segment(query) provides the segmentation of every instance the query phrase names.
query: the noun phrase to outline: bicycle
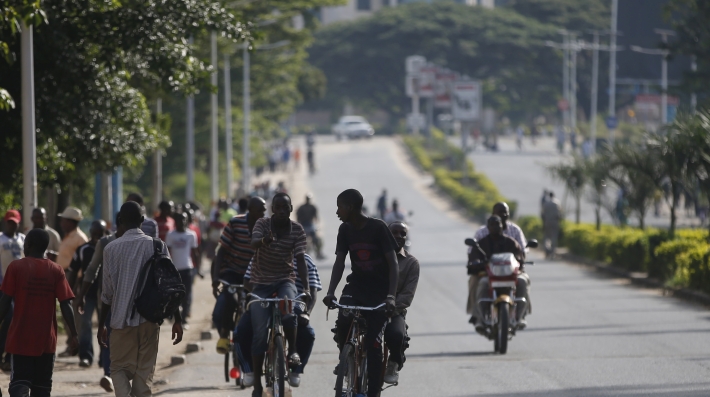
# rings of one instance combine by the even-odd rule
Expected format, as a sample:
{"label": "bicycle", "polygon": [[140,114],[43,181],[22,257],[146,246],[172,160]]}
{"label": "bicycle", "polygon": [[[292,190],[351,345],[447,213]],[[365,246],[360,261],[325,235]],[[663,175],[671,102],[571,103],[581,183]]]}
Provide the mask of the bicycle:
{"label": "bicycle", "polygon": [[[304,292],[293,299],[283,298],[262,298],[254,294],[250,293],[246,296],[253,298],[247,305],[247,311],[252,304],[259,302],[264,307],[272,306],[272,317],[269,329],[267,354],[266,352],[263,375],[265,380],[265,387],[271,387],[273,391],[273,397],[284,397],[286,390],[285,386],[287,374],[286,370],[287,366],[286,358],[286,353],[284,345],[284,334],[281,322],[281,311],[289,313],[293,311],[293,303],[306,304],[298,299],[307,295]],[[281,302],[289,302],[291,305],[285,305],[281,308]],[[278,303],[275,305],[271,305],[271,303]]]}
{"label": "bicycle", "polygon": [[[235,379],[235,384],[243,389],[245,388],[242,377],[243,369],[240,364],[237,356],[234,350],[233,330],[229,330],[228,338],[229,342],[228,348],[224,360],[224,370],[225,382],[229,383],[231,379]],[[233,324],[238,324],[242,316],[246,310],[246,290],[243,284],[230,284],[223,280],[219,280],[223,286],[222,288],[227,290],[236,302],[236,308],[232,315],[234,320]],[[233,352],[232,356],[233,360],[233,366],[230,370],[230,352]]]}
{"label": "bicycle", "polygon": [[[361,315],[360,311],[374,311],[382,308],[386,305],[383,303],[375,307],[347,306],[334,301],[332,305],[337,308],[351,311],[353,318],[347,340],[342,348],[340,355],[335,388],[335,397],[354,397],[360,394],[367,394],[368,390],[367,367],[367,353],[363,341],[366,331],[366,323],[365,318]],[[388,351],[387,346],[383,343],[384,348],[382,372],[380,376],[380,385],[381,391],[393,386],[397,386],[397,382],[382,389],[384,374],[388,359]]]}

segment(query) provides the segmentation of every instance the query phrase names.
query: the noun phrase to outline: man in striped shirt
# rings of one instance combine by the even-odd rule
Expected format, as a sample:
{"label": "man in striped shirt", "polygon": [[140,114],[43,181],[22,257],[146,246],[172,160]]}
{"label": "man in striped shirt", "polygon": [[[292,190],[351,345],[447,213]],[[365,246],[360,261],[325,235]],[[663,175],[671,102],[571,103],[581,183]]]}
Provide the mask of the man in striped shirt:
{"label": "man in striped shirt", "polygon": [[219,354],[226,354],[229,346],[228,334],[230,330],[234,329],[233,314],[236,308],[236,303],[225,287],[220,291],[220,284],[234,285],[243,284],[243,279],[255,251],[251,245],[252,231],[258,219],[263,218],[266,211],[266,202],[260,197],[252,197],[249,202],[247,214],[234,216],[223,230],[221,235],[217,254],[212,266],[212,280],[213,294],[217,300],[213,313],[213,322],[218,328],[220,336],[216,349]]}
{"label": "man in striped shirt", "polygon": [[[307,303],[311,301],[307,266],[305,261],[306,237],[304,228],[296,222],[290,220],[290,215],[293,210],[291,199],[286,193],[277,193],[272,200],[272,216],[257,220],[252,233],[252,247],[256,249],[250,282],[254,285],[253,294],[262,297],[269,297],[275,294],[279,297],[295,298],[296,294],[295,277],[293,273],[293,260],[297,261],[298,276],[303,280],[305,297],[301,300]],[[252,304],[253,329],[254,333],[252,347],[254,376],[255,380],[253,396],[261,396],[263,391],[261,379],[264,356],[267,348],[267,336],[269,319],[271,315],[271,308]],[[291,368],[301,365],[300,357],[296,351],[297,318],[291,314],[283,316],[282,323],[288,346],[288,361]]]}
{"label": "man in striped shirt", "polygon": [[[292,387],[298,387],[300,383],[300,376],[303,372],[311,354],[315,340],[315,331],[309,322],[316,298],[317,292],[322,290],[320,278],[315,264],[309,255],[305,253],[304,257],[308,268],[309,287],[312,298],[311,302],[305,307],[299,304],[294,307],[294,311],[298,314],[297,344],[297,351],[301,359],[301,364],[289,373],[289,382]],[[241,318],[235,332],[235,351],[240,361],[244,374],[244,385],[248,387],[253,385],[252,356],[251,349],[253,334],[253,328],[251,314],[248,310]],[[303,284],[297,272],[297,261],[294,259],[293,266],[297,293],[300,294],[304,292]],[[252,264],[251,263],[244,277],[246,288],[252,288],[250,284]]]}

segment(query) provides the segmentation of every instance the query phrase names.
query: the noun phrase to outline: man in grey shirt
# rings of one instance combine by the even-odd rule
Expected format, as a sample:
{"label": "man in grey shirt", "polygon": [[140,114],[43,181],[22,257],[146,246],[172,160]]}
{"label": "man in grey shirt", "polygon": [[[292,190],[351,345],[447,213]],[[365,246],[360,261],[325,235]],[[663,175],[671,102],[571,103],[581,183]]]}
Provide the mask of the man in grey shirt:
{"label": "man in grey shirt", "polygon": [[404,249],[408,231],[408,227],[404,222],[396,221],[388,226],[398,246],[397,257],[399,268],[399,273],[397,291],[395,302],[396,309],[385,329],[384,339],[390,352],[390,358],[387,365],[384,379],[385,383],[393,384],[398,381],[398,373],[401,369],[405,360],[404,350],[408,347],[407,325],[405,321],[407,309],[412,303],[418,284],[420,269],[418,260]]}
{"label": "man in grey shirt", "polygon": [[[139,229],[144,219],[139,203],[130,201],[122,205],[118,218],[118,233],[121,237],[110,243],[104,248],[102,290],[101,299],[104,305],[99,323],[100,329],[98,336],[100,345],[107,347],[107,329],[105,325],[108,312],[111,311],[110,327],[112,331],[110,342],[111,374],[115,389],[116,396],[133,396],[140,397],[152,395],[151,387],[157,359],[160,326],[145,319],[138,313],[133,313],[134,298],[140,294],[137,287],[141,267],[152,257],[154,250],[153,239]],[[179,310],[176,310],[172,332],[172,337],[175,345],[182,340],[183,328]],[[167,253],[164,244],[162,250]]]}

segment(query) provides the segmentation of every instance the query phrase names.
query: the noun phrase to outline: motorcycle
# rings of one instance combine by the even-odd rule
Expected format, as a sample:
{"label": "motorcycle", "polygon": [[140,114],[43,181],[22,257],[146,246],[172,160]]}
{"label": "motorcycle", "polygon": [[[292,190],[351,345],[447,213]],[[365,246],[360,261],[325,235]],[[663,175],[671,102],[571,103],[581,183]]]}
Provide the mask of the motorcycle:
{"label": "motorcycle", "polygon": [[[519,305],[522,305],[521,314],[527,310],[527,301],[525,297],[516,298],[516,289],[517,279],[521,271],[521,265],[513,253],[500,253],[492,255],[487,261],[469,261],[467,268],[469,276],[485,272],[488,278],[488,297],[477,301],[482,316],[481,320],[486,328],[480,333],[494,342],[494,351],[501,354],[506,354],[508,342],[515,334],[519,325],[519,320],[516,315]],[[476,249],[480,248],[476,240],[469,238],[465,240],[465,244]],[[526,248],[536,248],[538,244],[537,240],[530,240]],[[533,262],[524,262],[525,265],[533,265]]]}

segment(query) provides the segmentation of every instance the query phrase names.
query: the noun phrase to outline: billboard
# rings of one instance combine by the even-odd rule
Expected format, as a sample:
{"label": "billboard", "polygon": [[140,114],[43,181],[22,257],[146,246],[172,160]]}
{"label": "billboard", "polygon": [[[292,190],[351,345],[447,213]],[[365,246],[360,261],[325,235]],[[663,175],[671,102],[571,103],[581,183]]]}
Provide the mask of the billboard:
{"label": "billboard", "polygon": [[452,92],[454,83],[459,79],[458,73],[445,69],[440,69],[436,75],[434,98],[434,106],[438,108],[443,108],[450,109],[452,106]]}
{"label": "billboard", "polygon": [[481,119],[481,97],[482,99],[481,85],[479,81],[458,81],[453,84],[452,99],[452,113],[455,119],[461,121],[473,121]]}

